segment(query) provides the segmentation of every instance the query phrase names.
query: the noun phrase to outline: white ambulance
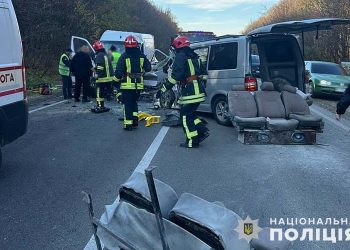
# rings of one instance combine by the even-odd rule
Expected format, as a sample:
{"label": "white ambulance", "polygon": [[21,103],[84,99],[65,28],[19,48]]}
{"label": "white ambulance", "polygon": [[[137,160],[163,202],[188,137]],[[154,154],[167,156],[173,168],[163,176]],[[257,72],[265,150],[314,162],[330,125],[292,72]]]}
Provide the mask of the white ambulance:
{"label": "white ambulance", "polygon": [[11,0],[0,0],[0,32],[1,36],[0,43],[0,166],[1,168],[2,155],[1,148],[7,144],[24,135],[27,129],[28,117],[28,109],[26,96],[25,75],[25,70],[23,60],[23,56],[22,43],[16,16]]}

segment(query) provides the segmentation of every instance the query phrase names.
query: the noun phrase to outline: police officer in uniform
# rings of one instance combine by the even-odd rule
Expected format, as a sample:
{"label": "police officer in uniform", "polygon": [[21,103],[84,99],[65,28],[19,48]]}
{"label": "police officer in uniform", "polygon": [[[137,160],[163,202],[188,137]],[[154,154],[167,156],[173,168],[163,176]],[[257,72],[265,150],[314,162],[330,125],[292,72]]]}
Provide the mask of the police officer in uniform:
{"label": "police officer in uniform", "polygon": [[70,67],[71,66],[72,50],[70,49],[66,49],[65,53],[62,54],[60,58],[59,65],[59,74],[61,75],[62,81],[62,87],[63,95],[64,99],[68,99],[73,98],[72,93],[72,83]]}
{"label": "police officer in uniform", "polygon": [[104,90],[106,87],[106,85],[110,84],[113,80],[113,70],[112,63],[110,59],[107,54],[103,44],[99,41],[96,41],[93,45],[93,47],[96,52],[96,73],[97,77],[96,82],[96,106],[91,111],[95,113],[100,113],[107,112],[111,109],[105,107],[104,98]]}
{"label": "police officer in uniform", "polygon": [[198,148],[200,143],[206,139],[209,135],[209,131],[201,119],[196,115],[196,111],[201,102],[205,101],[205,87],[204,83],[206,76],[206,71],[203,67],[198,55],[190,48],[190,42],[187,37],[179,36],[173,40],[172,45],[176,51],[176,56],[172,68],[171,76],[168,77],[168,82],[162,87],[161,91],[165,92],[168,89],[172,88],[174,84],[178,84],[181,90],[181,95],[178,102],[180,106],[180,115],[183,129],[186,136],[186,142],[179,145],[182,147],[189,148]]}
{"label": "police officer in uniform", "polygon": [[143,73],[151,71],[151,63],[147,58],[141,51],[138,45],[137,39],[133,36],[128,36],[125,41],[125,53],[121,55],[118,61],[115,73],[115,77],[114,80],[120,84],[119,87],[121,94],[121,100],[124,105],[124,129],[130,131],[131,131],[138,126],[138,105],[137,103],[140,93],[144,88],[143,77]]}

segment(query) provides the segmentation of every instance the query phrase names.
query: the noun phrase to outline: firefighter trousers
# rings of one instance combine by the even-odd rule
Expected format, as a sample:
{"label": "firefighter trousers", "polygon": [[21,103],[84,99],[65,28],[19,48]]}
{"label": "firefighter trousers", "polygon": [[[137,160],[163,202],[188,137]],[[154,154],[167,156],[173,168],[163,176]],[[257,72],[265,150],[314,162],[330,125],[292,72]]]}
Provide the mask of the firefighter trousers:
{"label": "firefighter trousers", "polygon": [[104,103],[105,99],[104,100],[105,93],[105,89],[107,84],[110,84],[108,83],[96,83],[96,103],[98,107],[104,107]]}
{"label": "firefighter trousers", "polygon": [[138,106],[137,102],[139,98],[139,91],[135,90],[122,90],[122,101],[124,105],[124,128],[134,127],[138,126]]}
{"label": "firefighter trousers", "polygon": [[199,139],[204,133],[208,132],[208,130],[200,118],[196,115],[196,111],[200,103],[193,103],[195,104],[190,104],[182,105],[180,109],[180,115],[183,129],[186,136],[186,143],[188,147],[193,147],[193,145],[198,144],[199,144]]}

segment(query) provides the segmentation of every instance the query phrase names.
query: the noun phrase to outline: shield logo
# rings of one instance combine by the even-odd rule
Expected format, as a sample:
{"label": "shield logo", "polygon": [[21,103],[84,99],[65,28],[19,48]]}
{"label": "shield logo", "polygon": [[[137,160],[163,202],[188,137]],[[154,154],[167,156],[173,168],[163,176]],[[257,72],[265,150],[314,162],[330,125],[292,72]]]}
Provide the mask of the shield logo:
{"label": "shield logo", "polygon": [[247,235],[252,235],[253,233],[253,224],[251,223],[244,223],[244,233]]}

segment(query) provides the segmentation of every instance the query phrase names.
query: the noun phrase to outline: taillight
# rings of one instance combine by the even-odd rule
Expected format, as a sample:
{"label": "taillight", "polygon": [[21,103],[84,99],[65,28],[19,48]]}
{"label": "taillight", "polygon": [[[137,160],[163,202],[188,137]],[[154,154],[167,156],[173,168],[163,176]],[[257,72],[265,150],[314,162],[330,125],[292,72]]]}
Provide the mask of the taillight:
{"label": "taillight", "polygon": [[245,79],[245,89],[248,91],[252,92],[257,91],[257,79],[255,77],[251,76],[246,76]]}

